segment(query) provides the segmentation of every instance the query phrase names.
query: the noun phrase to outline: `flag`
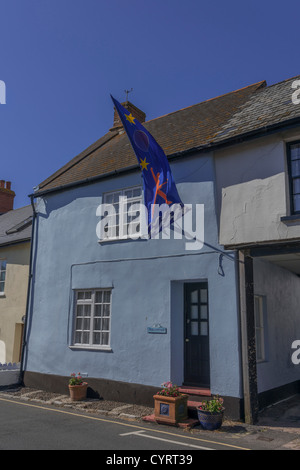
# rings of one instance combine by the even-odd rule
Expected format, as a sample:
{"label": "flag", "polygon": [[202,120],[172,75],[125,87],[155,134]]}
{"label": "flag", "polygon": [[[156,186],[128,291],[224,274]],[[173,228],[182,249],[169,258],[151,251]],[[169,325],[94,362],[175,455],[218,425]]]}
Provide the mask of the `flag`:
{"label": "flag", "polygon": [[144,195],[144,203],[148,212],[148,228],[150,234],[154,214],[153,209],[153,205],[159,205],[166,204],[170,206],[177,204],[183,205],[178,193],[167,158],[163,150],[148,131],[144,128],[136,118],[116,100],[111,96],[113,102],[119,115],[132,147],[134,151],[142,171]]}

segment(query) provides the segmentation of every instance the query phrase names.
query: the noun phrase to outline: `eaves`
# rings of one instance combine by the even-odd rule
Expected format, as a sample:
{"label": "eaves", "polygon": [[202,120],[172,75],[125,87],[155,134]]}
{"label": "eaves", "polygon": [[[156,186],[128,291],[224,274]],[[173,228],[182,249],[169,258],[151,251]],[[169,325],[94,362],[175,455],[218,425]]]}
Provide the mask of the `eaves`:
{"label": "eaves", "polygon": [[[173,160],[197,153],[203,153],[208,151],[212,151],[234,145],[278,132],[280,130],[285,130],[297,127],[300,123],[300,116],[286,121],[269,125],[241,134],[217,141],[213,140],[207,144],[195,147],[168,155],[168,160]],[[132,166],[116,170],[103,174],[87,178],[52,188],[35,192],[29,195],[29,197],[34,198],[40,197],[57,192],[65,191],[79,186],[93,183],[97,181],[141,170],[138,164]]]}

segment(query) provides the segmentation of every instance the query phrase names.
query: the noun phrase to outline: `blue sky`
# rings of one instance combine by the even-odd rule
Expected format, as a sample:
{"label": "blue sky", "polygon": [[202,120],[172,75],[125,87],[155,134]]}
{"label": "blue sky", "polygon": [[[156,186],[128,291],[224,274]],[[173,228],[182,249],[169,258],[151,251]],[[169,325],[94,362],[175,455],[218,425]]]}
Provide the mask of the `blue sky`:
{"label": "blue sky", "polygon": [[28,196],[37,185],[109,130],[113,121],[113,108],[109,93],[122,102],[125,98],[124,90],[134,88],[128,99],[147,113],[147,120],[234,90],[265,79],[269,85],[300,74],[298,50],[300,2],[287,0],[283,2],[256,0],[250,2],[214,0],[207,1],[195,0],[0,0],[0,42],[1,46],[0,79],[6,83],[6,105],[0,105],[0,179],[12,181],[12,188],[16,193],[15,208],[29,204]]}

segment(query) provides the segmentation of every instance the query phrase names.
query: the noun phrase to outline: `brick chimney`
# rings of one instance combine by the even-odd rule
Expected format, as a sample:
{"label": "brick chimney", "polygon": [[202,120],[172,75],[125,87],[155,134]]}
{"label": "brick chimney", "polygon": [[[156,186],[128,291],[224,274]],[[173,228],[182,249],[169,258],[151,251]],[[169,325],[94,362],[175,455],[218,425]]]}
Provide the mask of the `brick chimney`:
{"label": "brick chimney", "polygon": [[[134,117],[141,123],[144,123],[146,119],[146,114],[138,108],[128,101],[121,103],[123,107],[129,111],[132,115]],[[123,125],[119,117],[117,110],[114,107],[114,119],[113,126],[110,130],[110,131],[114,131],[122,128],[124,126]]]}
{"label": "brick chimney", "polygon": [[7,212],[13,209],[13,206],[15,194],[11,189],[11,182],[3,180],[0,180],[0,214],[6,213]]}

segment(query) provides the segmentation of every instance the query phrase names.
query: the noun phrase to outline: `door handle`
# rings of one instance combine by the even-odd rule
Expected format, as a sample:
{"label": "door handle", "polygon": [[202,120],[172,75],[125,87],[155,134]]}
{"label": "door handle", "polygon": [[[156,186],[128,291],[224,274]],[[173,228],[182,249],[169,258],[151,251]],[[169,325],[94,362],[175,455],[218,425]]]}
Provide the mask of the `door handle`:
{"label": "door handle", "polygon": [[185,340],[185,342],[189,342],[190,341],[187,337]]}

